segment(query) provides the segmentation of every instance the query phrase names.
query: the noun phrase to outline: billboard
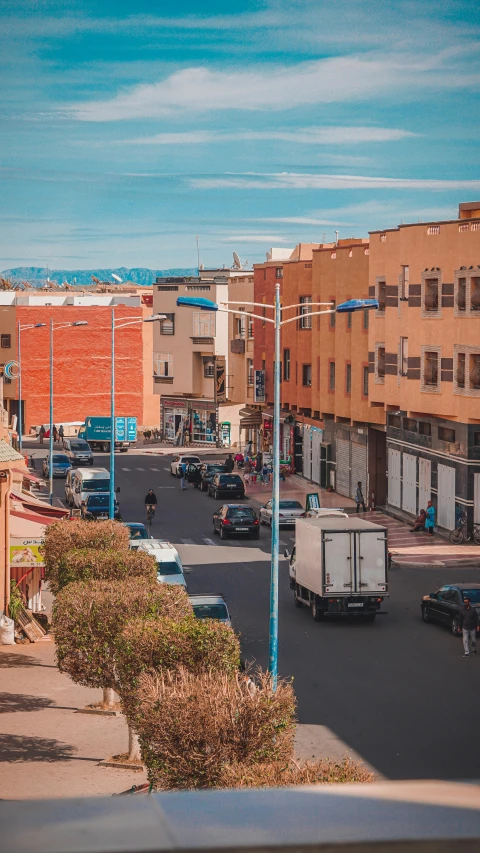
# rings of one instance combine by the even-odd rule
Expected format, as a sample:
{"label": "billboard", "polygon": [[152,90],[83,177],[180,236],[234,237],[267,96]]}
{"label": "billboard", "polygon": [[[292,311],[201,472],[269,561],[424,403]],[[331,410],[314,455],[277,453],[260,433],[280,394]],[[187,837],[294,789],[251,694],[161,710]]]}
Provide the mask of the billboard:
{"label": "billboard", "polygon": [[261,403],[265,402],[265,370],[254,370],[254,403]]}
{"label": "billboard", "polygon": [[10,562],[12,567],[29,568],[37,566],[42,568],[43,564],[43,556],[42,547],[44,540],[40,538],[27,538],[11,537],[10,542]]}
{"label": "billboard", "polygon": [[216,393],[216,403],[226,403],[226,365],[225,360],[217,357],[215,361],[215,371]]}

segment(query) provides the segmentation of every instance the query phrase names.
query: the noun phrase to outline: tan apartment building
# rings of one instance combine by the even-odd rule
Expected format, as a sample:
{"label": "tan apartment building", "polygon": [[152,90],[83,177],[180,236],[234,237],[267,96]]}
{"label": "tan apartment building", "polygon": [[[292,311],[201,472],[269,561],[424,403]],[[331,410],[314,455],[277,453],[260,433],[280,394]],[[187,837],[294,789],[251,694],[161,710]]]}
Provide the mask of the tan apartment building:
{"label": "tan apartment building", "polygon": [[283,264],[282,304],[299,304],[296,321],[286,324],[282,330],[282,405],[294,415],[295,468],[307,478],[324,487],[331,486],[342,495],[354,497],[358,481],[362,482],[365,497],[374,492],[376,501],[381,503],[385,492],[385,438],[384,411],[369,406],[368,312],[341,315],[331,314],[308,317],[308,313],[328,310],[328,305],[319,303],[338,304],[352,298],[365,298],[368,294],[369,246],[367,240],[353,238],[340,241],[336,244],[323,244],[310,247],[309,258],[304,251]]}
{"label": "tan apartment building", "polygon": [[370,315],[369,342],[369,401],[371,406],[386,413],[388,504],[414,516],[431,498],[436,508],[438,525],[451,530],[465,510],[471,519],[480,522],[480,202],[460,205],[458,220],[402,225],[394,229],[372,232],[370,236],[369,293],[379,299],[380,309]]}
{"label": "tan apartment building", "polygon": [[[201,270],[199,277],[158,279],[154,285],[154,313],[166,314],[167,319],[154,327],[153,375],[155,392],[160,395],[160,414],[163,440],[184,444],[186,436],[194,444],[214,444],[219,440],[226,446],[239,444],[240,411],[253,400],[253,324],[245,314],[253,297],[253,272],[245,270],[223,270]],[[221,311],[211,312],[187,307],[177,308],[176,301],[179,296],[201,296],[218,304],[232,302],[231,313]]]}

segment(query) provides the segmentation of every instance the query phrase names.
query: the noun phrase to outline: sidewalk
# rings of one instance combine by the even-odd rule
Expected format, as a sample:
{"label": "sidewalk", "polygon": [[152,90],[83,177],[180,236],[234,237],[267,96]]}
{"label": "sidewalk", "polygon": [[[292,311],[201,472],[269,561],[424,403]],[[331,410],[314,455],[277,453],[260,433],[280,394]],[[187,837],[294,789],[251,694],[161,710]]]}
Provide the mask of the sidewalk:
{"label": "sidewalk", "polygon": [[[321,489],[319,485],[312,483],[297,475],[288,475],[284,481],[280,480],[280,498],[297,499],[305,508],[307,494],[315,493],[319,495],[320,504],[321,508],[338,508],[349,510],[356,507],[355,501],[332,492]],[[272,496],[272,478],[270,482],[264,485],[259,478],[256,482],[250,481],[246,487],[248,497],[260,505],[265,504]]]}

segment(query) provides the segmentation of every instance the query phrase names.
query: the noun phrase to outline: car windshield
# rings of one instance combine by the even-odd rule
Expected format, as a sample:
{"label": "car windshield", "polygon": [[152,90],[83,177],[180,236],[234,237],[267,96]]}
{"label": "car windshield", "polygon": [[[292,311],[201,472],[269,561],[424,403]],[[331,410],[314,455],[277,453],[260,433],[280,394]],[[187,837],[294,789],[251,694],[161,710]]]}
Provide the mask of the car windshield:
{"label": "car windshield", "polygon": [[85,442],[71,442],[70,444],[70,448],[74,451],[84,451],[86,452],[90,450],[89,445]]}
{"label": "car windshield", "polygon": [[109,508],[109,495],[96,495],[94,496],[89,496],[86,503],[88,507]]}
{"label": "car windshield", "polygon": [[172,560],[173,561],[163,561],[157,563],[157,574],[164,576],[177,575],[182,574],[180,567],[176,561]]}
{"label": "car windshield", "polygon": [[223,472],[224,468],[224,464],[217,464],[213,465],[207,465],[205,474],[209,474]]}
{"label": "car windshield", "polygon": [[279,504],[279,508],[284,509],[302,509],[303,511],[303,508],[299,501],[291,500],[280,500]]}
{"label": "car windshield", "polygon": [[255,511],[248,507],[243,508],[241,507],[236,507],[234,508],[230,508],[227,513],[227,518],[243,517],[247,517],[247,516],[252,518],[256,517]]}
{"label": "car windshield", "polygon": [[110,484],[108,479],[93,479],[91,480],[85,480],[82,484],[82,491],[95,492],[102,492],[109,491]]}
{"label": "car windshield", "polygon": [[461,594],[463,598],[468,597],[471,603],[472,604],[480,604],[480,589],[464,589]]}
{"label": "car windshield", "polygon": [[70,464],[67,456],[60,454],[56,454],[52,456],[53,463],[58,464]]}
{"label": "car windshield", "polygon": [[204,619],[229,620],[228,612],[226,606],[223,604],[220,603],[216,604],[192,604],[195,617],[199,619]]}
{"label": "car windshield", "polygon": [[221,475],[220,478],[220,482],[223,484],[227,484],[231,483],[236,484],[242,484],[242,482],[241,478],[237,475]]}
{"label": "car windshield", "polygon": [[130,534],[130,539],[137,540],[141,540],[149,538],[148,534],[144,526],[138,527],[131,525],[127,524]]}

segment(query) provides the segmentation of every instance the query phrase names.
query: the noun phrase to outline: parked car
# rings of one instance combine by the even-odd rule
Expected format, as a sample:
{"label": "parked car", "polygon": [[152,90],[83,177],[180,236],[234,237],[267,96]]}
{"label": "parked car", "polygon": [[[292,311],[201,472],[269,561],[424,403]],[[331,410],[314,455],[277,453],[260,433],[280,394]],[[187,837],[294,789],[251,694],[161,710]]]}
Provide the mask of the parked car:
{"label": "parked car", "polygon": [[472,606],[476,608],[480,615],[480,584],[470,583],[461,583],[452,585],[445,585],[436,592],[423,596],[421,603],[422,618],[424,622],[436,621],[448,625],[455,636],[459,636],[461,632],[461,627],[460,611],[463,606],[463,600],[465,596],[469,598]]}
{"label": "parked car", "polygon": [[232,627],[232,624],[226,601],[222,594],[197,594],[189,596],[189,600],[192,606],[195,617],[199,619],[212,619],[225,623],[228,627]]}
{"label": "parked car", "polygon": [[[284,526],[295,525],[295,519],[305,517],[305,511],[301,503],[298,500],[280,499],[279,504],[279,525]],[[260,508],[259,515],[261,525],[267,524],[272,526],[272,500],[269,500],[265,505]]]}
{"label": "parked car", "polygon": [[217,473],[208,485],[208,495],[216,498],[217,499],[223,495],[230,495],[236,498],[241,498],[245,497],[245,488],[242,478],[237,474]]}
{"label": "parked car", "polygon": [[187,454],[182,455],[177,455],[171,463],[170,470],[172,476],[178,476],[178,469],[180,464],[184,463],[188,466],[189,464],[193,464],[200,465],[201,461],[199,457],[195,455]]}
{"label": "parked car", "polygon": [[140,542],[137,552],[145,552],[153,556],[157,562],[157,581],[161,583],[174,584],[181,585],[186,587],[186,583],[182,563],[179,554],[172,544],[163,540],[150,540]]}
{"label": "parked car", "polygon": [[[52,456],[52,469],[53,477],[66,477],[68,472],[72,467],[69,459],[63,454],[54,453]],[[43,462],[43,473],[45,478],[49,478],[49,461],[50,457],[48,453]]]}
{"label": "parked car", "polygon": [[93,466],[94,462],[94,456],[87,442],[81,439],[75,438],[64,439],[63,445],[65,454],[70,461],[72,465],[78,464],[85,465],[89,465]]}
{"label": "parked car", "polygon": [[[109,515],[109,495],[103,494],[91,494],[82,502],[81,511],[81,517],[87,520],[99,519],[102,520],[108,519]],[[121,518],[118,501],[115,499],[114,510],[114,519],[121,521]]]}
{"label": "parked car", "polygon": [[255,511],[250,507],[239,504],[225,504],[218,509],[213,515],[213,533],[220,533],[220,538],[224,539],[232,534],[241,533],[249,533],[254,539],[259,539],[259,522]]}
{"label": "parked car", "polygon": [[128,528],[129,532],[129,547],[134,550],[137,550],[141,542],[145,540],[149,540],[154,537],[150,537],[144,524],[142,523],[124,523],[124,526]]}
{"label": "parked car", "polygon": [[204,492],[208,491],[208,486],[213,480],[216,474],[224,472],[224,463],[210,463],[202,465],[201,472],[200,489]]}

